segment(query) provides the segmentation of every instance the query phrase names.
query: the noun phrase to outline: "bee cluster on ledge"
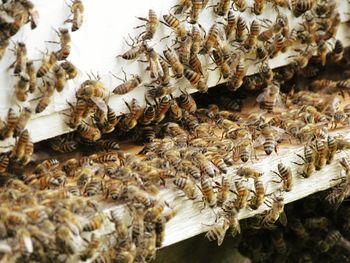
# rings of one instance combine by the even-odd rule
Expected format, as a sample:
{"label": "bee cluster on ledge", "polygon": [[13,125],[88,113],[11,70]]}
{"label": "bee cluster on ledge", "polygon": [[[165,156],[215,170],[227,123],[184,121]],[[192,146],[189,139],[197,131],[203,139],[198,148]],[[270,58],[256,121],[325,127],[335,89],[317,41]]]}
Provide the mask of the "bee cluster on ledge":
{"label": "bee cluster on ledge", "polygon": [[[233,236],[241,232],[239,213],[249,210],[268,208],[256,217],[255,228],[275,228],[275,223],[288,227],[271,235],[278,247],[283,231],[293,231],[284,214],[284,193],[292,191],[295,178],[309,178],[336,160],[337,152],[350,149],[350,141],[335,132],[340,128],[348,129],[350,122],[350,104],[345,103],[350,89],[349,52],[338,39],[330,49],[326,41],[335,39],[340,20],[335,1],[293,1],[289,7],[288,1],[255,1],[252,7],[246,5],[245,1],[220,1],[212,7],[204,0],[181,1],[160,22],[154,10],[150,10],[148,18],[137,18],[144,22],[145,31],[131,41],[130,49],[118,57],[128,60],[135,60],[145,56],[151,82],[145,84],[140,74],[135,74],[121,84],[110,91],[117,95],[123,95],[142,85],[146,87],[144,108],[136,98],[126,103],[128,112],[120,116],[108,103],[108,90],[98,76],[85,81],[77,88],[75,102],[68,102],[70,110],[65,123],[74,131],[37,144],[36,152],[27,128],[33,109],[24,106],[18,114],[10,107],[5,121],[0,120],[0,140],[17,138],[11,150],[0,153],[0,179],[3,186],[0,190],[0,258],[5,262],[21,261],[64,262],[71,260],[99,262],[147,262],[154,259],[157,248],[162,246],[167,222],[172,219],[181,208],[160,197],[160,190],[170,188],[185,198],[202,204],[202,209],[209,208],[216,214],[216,220],[205,236],[221,245],[228,229]],[[44,55],[37,71],[33,61],[27,58],[25,43],[15,43],[15,62],[10,67],[18,81],[15,87],[15,97],[20,102],[26,101],[29,93],[39,90],[42,94],[35,108],[35,113],[43,112],[49,104],[55,91],[61,92],[69,80],[77,76],[78,70],[68,59],[71,46],[70,31],[64,27],[57,30],[60,48]],[[0,38],[2,47],[15,32],[12,27],[36,21],[37,14],[31,2],[22,0],[4,1],[0,8],[0,28],[8,29],[7,39]],[[253,162],[262,156],[278,154],[278,148],[286,144],[304,146],[303,154],[296,154],[294,162],[288,163],[279,162],[269,174],[254,167]],[[345,172],[325,199],[336,208],[350,195],[350,162],[344,158],[339,161]],[[161,22],[174,31],[176,48],[167,47],[160,56],[149,43]],[[208,90],[206,71],[200,64],[203,57],[211,57],[227,84]],[[296,44],[300,46],[288,65],[273,70],[267,61]],[[276,22],[254,19],[249,28],[242,16],[235,13],[250,11],[257,17],[263,12],[265,5],[277,11]],[[215,22],[206,35],[198,20],[203,8],[211,8],[218,17],[225,17],[224,22]],[[82,23],[84,8],[82,1],[74,0],[70,7],[73,17],[64,23],[72,23],[71,32],[78,30]],[[339,240],[347,244],[339,232],[331,230],[319,245],[324,252],[332,249]],[[193,96],[184,88],[177,99],[172,95],[176,89],[174,82],[184,77],[200,93]],[[138,155],[122,150],[119,144],[122,139],[144,144]],[[33,157],[48,146],[52,151],[65,154],[65,158],[38,160]],[[287,17],[282,12],[288,9],[301,20],[300,28],[290,30]],[[261,108],[252,113],[244,113],[247,94],[254,98]],[[247,77],[245,61],[250,58],[259,64],[259,73]],[[266,176],[273,178],[270,183],[277,185],[277,190],[267,192]],[[121,206],[108,212],[102,209],[102,204]],[[342,75],[333,78],[326,73],[336,68]],[[19,23],[15,11],[22,15]],[[77,151],[82,155],[69,158]],[[192,24],[190,32],[185,25]]]}

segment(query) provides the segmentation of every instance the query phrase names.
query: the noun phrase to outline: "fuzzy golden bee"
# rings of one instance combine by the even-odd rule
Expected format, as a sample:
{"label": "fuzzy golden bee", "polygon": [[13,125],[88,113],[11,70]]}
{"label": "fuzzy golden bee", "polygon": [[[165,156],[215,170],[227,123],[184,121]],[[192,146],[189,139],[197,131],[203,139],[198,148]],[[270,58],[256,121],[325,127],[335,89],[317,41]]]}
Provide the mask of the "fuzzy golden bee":
{"label": "fuzzy golden bee", "polygon": [[82,25],[84,18],[84,9],[85,9],[82,1],[80,0],[74,0],[71,6],[70,7],[71,15],[72,13],[73,17],[72,19],[68,19],[64,22],[67,23],[72,23],[72,27],[71,28],[72,32],[77,31]]}
{"label": "fuzzy golden bee", "polygon": [[123,84],[121,84],[114,88],[113,91],[114,94],[122,95],[127,93],[138,87],[141,83],[141,77],[138,75],[136,75],[132,76],[132,78],[128,80],[126,78],[126,74],[124,71],[125,77],[125,79],[124,80],[117,77],[116,78],[123,81]]}

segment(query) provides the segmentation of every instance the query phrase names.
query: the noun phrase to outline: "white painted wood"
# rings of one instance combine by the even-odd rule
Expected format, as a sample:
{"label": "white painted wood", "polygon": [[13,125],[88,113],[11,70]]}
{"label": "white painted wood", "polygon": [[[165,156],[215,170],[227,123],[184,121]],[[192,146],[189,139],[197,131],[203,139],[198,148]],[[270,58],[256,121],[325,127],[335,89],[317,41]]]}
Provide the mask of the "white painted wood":
{"label": "white painted wood", "polygon": [[[108,0],[95,1],[91,0],[84,0],[85,13],[83,26],[77,31],[72,33],[72,49],[69,58],[79,69],[79,74],[77,78],[70,81],[61,94],[55,93],[53,101],[44,112],[33,116],[27,127],[30,132],[34,142],[36,142],[71,131],[64,123],[65,116],[62,111],[68,108],[66,101],[73,101],[75,91],[83,81],[87,79],[87,74],[93,72],[100,75],[106,90],[110,91],[121,82],[111,76],[110,72],[122,77],[121,71],[123,67],[127,73],[141,74],[146,84],[148,79],[145,73],[146,66],[142,63],[126,61],[114,57],[125,52],[128,47],[123,40],[127,35],[136,36],[143,30],[132,28],[143,23],[134,17],[147,17],[149,7],[155,10],[159,17],[168,13],[170,8],[178,2],[177,0],[166,1],[154,0],[145,0],[141,2],[137,0],[122,1]],[[45,50],[58,50],[58,45],[45,42],[57,40],[57,36],[53,29],[63,26],[67,27],[71,26],[63,23],[70,14],[69,9],[64,0],[32,0],[40,14],[40,22],[38,27],[31,31],[28,24],[12,38],[13,42],[24,41],[28,47],[28,59],[40,59]],[[9,107],[18,107],[13,95],[15,80],[8,68],[14,59],[14,54],[8,50],[0,63],[0,117],[4,117]],[[132,98],[136,98],[143,103],[145,88],[142,86],[123,96],[110,96],[109,104],[118,112],[125,112],[126,108],[123,100],[128,101]],[[171,33],[170,29],[161,24],[154,39],[150,44],[160,53],[167,46],[172,44],[168,41],[159,41],[162,37]],[[203,11],[200,16],[200,24],[207,30],[219,18],[215,17],[211,8]],[[290,52],[286,52],[269,61],[271,68],[287,64]],[[348,16],[346,13],[349,9],[347,1],[339,1],[339,9],[342,21],[346,21]],[[267,3],[264,14],[258,19],[267,18],[274,20],[276,13],[271,9],[271,4]],[[214,86],[218,79],[218,71],[205,71],[209,73],[208,80],[209,87]],[[337,36],[348,46],[349,42],[344,32],[348,29],[343,25]],[[248,25],[255,17],[248,8],[243,15]],[[301,20],[293,18],[289,10],[281,10],[289,16],[291,28]],[[253,74],[256,70],[254,65],[247,62],[248,74]],[[184,79],[174,85],[184,87],[190,84]],[[203,68],[212,67],[210,59],[206,57],[207,63]],[[4,142],[0,142],[0,146],[11,144],[11,140]],[[29,104],[34,107],[36,102],[32,101],[19,106]],[[35,93],[30,99],[39,97],[41,93]],[[252,6],[253,0],[248,0],[248,6]],[[208,5],[218,2],[211,0]],[[191,88],[189,92],[195,92]]]}

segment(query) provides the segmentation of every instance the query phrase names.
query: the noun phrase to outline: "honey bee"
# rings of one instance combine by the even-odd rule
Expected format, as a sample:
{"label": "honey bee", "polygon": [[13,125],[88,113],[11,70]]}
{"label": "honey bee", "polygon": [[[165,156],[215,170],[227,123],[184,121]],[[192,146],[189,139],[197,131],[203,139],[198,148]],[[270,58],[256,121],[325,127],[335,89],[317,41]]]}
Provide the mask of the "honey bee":
{"label": "honey bee", "polygon": [[[231,74],[231,70],[229,64],[228,64],[217,50],[213,50],[212,52],[213,58],[214,61],[217,66],[220,70],[220,74],[221,72],[219,79],[217,83],[219,83],[222,77],[225,79],[229,78]],[[215,70],[216,68],[212,69]]]}
{"label": "honey bee", "polygon": [[203,77],[203,76],[190,69],[186,68],[184,70],[184,75],[189,82],[190,82],[192,86],[202,93],[206,93],[208,91],[208,87],[206,81]]}
{"label": "honey bee", "polygon": [[327,148],[326,144],[323,140],[317,139],[316,138],[315,145],[315,149],[316,155],[315,166],[316,170],[321,170],[327,163]]}
{"label": "honey bee", "polygon": [[208,178],[201,178],[201,191],[203,195],[203,198],[204,204],[209,206],[210,208],[214,208],[217,204],[217,196],[215,192],[214,191],[211,180]]}
{"label": "honey bee", "polygon": [[162,121],[165,118],[166,114],[170,108],[171,106],[171,102],[172,100],[170,96],[164,96],[157,102],[156,100],[156,115],[155,122],[158,123]]}
{"label": "honey bee", "polygon": [[57,169],[60,163],[57,159],[47,159],[36,166],[33,172],[36,174],[40,174],[47,173],[51,170]]}
{"label": "honey bee", "polygon": [[[89,104],[93,103],[92,107],[96,105],[98,108],[106,114],[108,110],[106,101],[103,97],[105,93],[105,89],[104,85],[100,80],[99,76],[98,76],[93,80],[90,79],[83,82],[76,93],[76,98],[85,100],[88,104]],[[91,105],[90,108],[88,108],[86,113],[90,113],[91,109]]]}
{"label": "honey bee", "polygon": [[325,199],[329,204],[333,206],[337,209],[340,205],[350,194],[350,185],[347,177],[343,178],[340,178],[340,182],[335,186],[325,198]]}
{"label": "honey bee", "polygon": [[344,52],[344,48],[343,44],[340,40],[336,40],[335,44],[334,45],[333,49],[329,54],[329,58],[336,63],[340,62],[343,58]]}
{"label": "honey bee", "polygon": [[150,228],[149,230],[145,231],[143,243],[141,248],[142,250],[141,254],[143,258],[147,261],[152,261],[153,258],[154,260],[156,253],[156,246],[157,236],[154,227]]}
{"label": "honey bee", "polygon": [[321,252],[325,253],[326,252],[333,248],[334,246],[338,245],[345,249],[348,253],[350,250],[350,242],[346,239],[343,236],[338,230],[333,230],[329,231],[324,239],[325,240],[320,241],[318,245],[319,248]]}
{"label": "honey bee", "polygon": [[302,165],[303,167],[298,173],[305,178],[307,178],[311,176],[315,171],[316,170],[315,163],[315,154],[313,150],[310,146],[305,146],[304,149],[304,157],[298,154],[296,155],[304,161],[304,163],[302,164],[298,164],[300,163],[292,162],[298,165]]}
{"label": "honey bee", "polygon": [[30,143],[30,137],[29,133],[27,129],[26,129],[19,135],[18,140],[12,150],[10,157],[12,159],[19,161],[24,157],[26,149],[27,144]]}
{"label": "honey bee", "polygon": [[217,4],[212,6],[208,6],[208,8],[210,7],[214,7],[214,13],[219,16],[227,16],[225,15],[229,12],[230,6],[230,0],[220,0]]}
{"label": "honey bee", "polygon": [[36,28],[39,22],[39,14],[37,10],[35,9],[34,4],[30,1],[26,0],[22,0],[21,3],[21,5],[25,8],[27,13],[28,13],[29,18],[31,27],[32,30]]}
{"label": "honey bee", "polygon": [[34,145],[33,141],[29,140],[25,147],[24,154],[22,158],[19,162],[19,164],[24,166],[28,164],[31,161],[34,150]]}
{"label": "honey bee", "polygon": [[285,255],[288,253],[288,249],[287,244],[284,238],[283,232],[281,231],[273,231],[272,234],[272,242],[275,249],[277,253],[281,255]]}
{"label": "honey bee", "polygon": [[69,79],[73,79],[77,76],[78,72],[77,68],[70,62],[66,60],[67,61],[65,61],[60,65],[66,72],[66,78]]}
{"label": "honey bee", "polygon": [[181,78],[183,75],[184,71],[184,67],[181,63],[177,55],[172,49],[168,48],[168,49],[163,51],[165,57],[168,63],[169,63],[176,78]]}
{"label": "honey bee", "polygon": [[265,0],[255,0],[253,6],[251,10],[255,15],[261,15],[265,7]]}
{"label": "honey bee", "polygon": [[191,43],[192,43],[190,50],[191,55],[196,55],[199,53],[201,45],[202,45],[203,40],[202,35],[198,27],[196,26],[192,26],[192,30],[190,35],[191,39]]}
{"label": "honey bee", "polygon": [[165,201],[157,201],[155,205],[147,210],[145,216],[145,220],[152,222],[157,222],[158,219],[160,219],[163,212],[167,204]]}
{"label": "honey bee", "polygon": [[251,158],[255,151],[253,147],[252,142],[248,139],[243,139],[237,146],[237,154],[236,152],[234,153],[238,155],[236,156],[240,158],[242,162],[246,162]]}
{"label": "honey bee", "polygon": [[246,68],[244,64],[240,61],[237,65],[234,72],[235,72],[230,81],[229,84],[228,88],[233,91],[235,91],[242,86],[246,72]]}
{"label": "honey bee", "polygon": [[145,52],[146,48],[146,47],[143,41],[141,41],[137,43],[130,37],[132,41],[132,42],[130,45],[125,39],[126,44],[131,47],[131,48],[121,55],[115,56],[118,57],[116,58],[121,57],[126,60],[133,60],[138,58],[141,54]]}
{"label": "honey bee", "polygon": [[72,13],[73,17],[72,19],[68,19],[64,22],[67,23],[72,23],[72,27],[71,28],[72,32],[77,31],[82,26],[84,15],[84,6],[81,0],[73,0],[73,2],[71,6],[70,7],[71,15]]}
{"label": "honey bee", "polygon": [[24,72],[27,60],[27,51],[26,44],[22,42],[18,42],[16,45],[15,50],[16,59],[14,63],[10,66],[10,68],[14,67],[14,74],[16,75],[22,73],[20,72]]}
{"label": "honey bee", "polygon": [[212,178],[218,173],[218,169],[211,161],[206,158],[206,156],[198,152],[194,152],[192,155],[193,160],[197,163],[198,163],[199,167],[204,175],[206,175]]}
{"label": "honey bee", "polygon": [[300,1],[292,1],[291,3],[292,11],[295,17],[299,17],[300,16],[309,10],[311,10],[315,4],[317,2],[314,0],[304,0]]}
{"label": "honey bee", "polygon": [[276,196],[272,199],[271,208],[271,209],[266,212],[265,213],[261,221],[261,225],[265,227],[270,227],[278,220],[284,227],[287,223],[287,219],[286,216],[284,212],[284,198],[281,196]]}
{"label": "honey bee", "polygon": [[264,202],[265,200],[265,188],[263,182],[258,178],[254,178],[254,183],[255,191],[252,191],[254,194],[250,201],[249,207],[254,210],[258,209]]}
{"label": "honey bee", "polygon": [[183,41],[179,42],[179,46],[176,49],[176,51],[178,55],[179,61],[184,65],[188,65],[190,60],[191,49],[192,45],[192,39],[190,36]]}
{"label": "honey bee", "polygon": [[263,146],[264,150],[267,155],[271,155],[271,154],[274,150],[277,154],[277,142],[279,138],[280,134],[278,133],[283,134],[284,130],[280,130],[276,127],[267,125],[268,126],[263,127],[261,131],[261,134],[264,139]]}
{"label": "honey bee", "polygon": [[169,111],[169,115],[170,119],[175,120],[173,121],[178,121],[182,119],[183,113],[182,114],[182,109],[179,105],[175,99],[172,99]]}
{"label": "honey bee", "polygon": [[[228,167],[222,155],[218,153],[214,153],[216,154],[210,154],[210,157],[211,161],[222,173],[227,174],[228,170]],[[208,153],[210,153],[209,151]]]}
{"label": "honey bee", "polygon": [[333,160],[335,156],[337,148],[337,142],[335,137],[328,135],[327,140],[327,164],[330,164]]}
{"label": "honey bee", "polygon": [[189,65],[190,69],[191,69],[197,73],[203,75],[203,71],[201,62],[198,57],[196,53],[191,53],[190,56],[189,61]]}
{"label": "honey bee", "polygon": [[1,153],[0,156],[0,175],[5,173],[9,164],[10,160],[9,155],[6,153]]}
{"label": "honey bee", "polygon": [[203,0],[192,0],[192,5],[190,15],[190,20],[188,22],[191,24],[196,24],[198,21],[200,12],[202,11],[203,7]]}
{"label": "honey bee", "polygon": [[163,15],[163,18],[165,22],[161,22],[163,23],[167,26],[171,28],[175,31],[176,37],[178,40],[182,41],[186,38],[188,34],[187,30],[183,24],[182,25],[179,19],[178,19],[174,16],[170,14],[168,15]]}
{"label": "honey bee", "polygon": [[8,47],[10,42],[8,41],[10,40],[5,39],[7,40],[1,40],[0,43],[0,60],[1,60],[5,53],[7,48]]}
{"label": "honey bee", "polygon": [[291,218],[288,223],[291,230],[295,233],[299,240],[303,242],[308,240],[310,236],[309,235],[308,231],[305,228],[303,224],[299,218]]}
{"label": "honey bee", "polygon": [[192,0],[181,0],[178,2],[180,3],[171,8],[175,8],[174,14],[177,15],[183,14],[187,11],[192,7]]}
{"label": "honey bee", "polygon": [[330,222],[329,221],[327,217],[309,217],[311,218],[306,218],[304,221],[304,226],[308,229],[323,229],[327,228]]}
{"label": "honey bee", "polygon": [[196,190],[196,186],[194,181],[188,177],[184,176],[183,177],[179,177],[174,180],[173,183],[181,190],[182,190],[189,199],[192,200],[196,199],[198,196],[198,194]]}
{"label": "honey bee", "polygon": [[230,224],[229,220],[224,217],[220,217],[217,221],[209,230],[206,234],[205,237],[209,239],[209,241],[212,241],[217,240],[217,243],[219,247],[222,243],[224,239],[226,232],[228,229],[230,225]]}
{"label": "honey bee", "polygon": [[234,200],[234,205],[237,210],[243,209],[246,208],[248,202],[247,201],[249,193],[249,191],[247,187],[239,180],[240,181],[235,181],[235,185],[236,189],[235,193],[236,195],[237,196],[235,202]]}
{"label": "honey bee", "polygon": [[69,228],[69,227],[63,224],[59,226],[58,227],[56,231],[56,243],[60,250],[65,253],[70,254],[75,254],[78,250],[78,245],[75,240],[74,236],[72,232]]}
{"label": "honey bee", "polygon": [[181,91],[182,94],[180,95],[178,100],[179,100],[180,107],[186,111],[190,112],[191,113],[195,112],[197,110],[197,106],[195,101],[191,95],[186,92]]}
{"label": "honey bee", "polygon": [[89,232],[94,231],[101,228],[102,227],[106,217],[107,216],[102,213],[97,213],[84,225],[82,230],[85,231]]}
{"label": "honey bee", "polygon": [[158,79],[159,77],[163,75],[162,66],[161,66],[159,57],[156,51],[151,47],[147,46],[146,49],[146,55],[147,61],[149,64],[150,78],[153,79]]}
{"label": "honey bee", "polygon": [[44,81],[44,85],[45,89],[42,93],[42,96],[39,101],[35,109],[35,113],[40,113],[44,111],[50,103],[55,90],[53,84],[49,81]]}
{"label": "honey bee", "polygon": [[32,93],[36,90],[37,84],[36,70],[34,64],[32,60],[28,60],[26,63],[26,71],[25,71],[29,78],[30,79],[29,84],[29,92]]}
{"label": "honey bee", "polygon": [[211,50],[213,48],[219,45],[219,37],[220,31],[219,27],[217,23],[214,23],[212,27],[210,28],[206,39],[202,48],[199,52],[199,54],[208,54]]}
{"label": "honey bee", "polygon": [[131,79],[127,80],[126,78],[126,74],[123,70],[125,77],[125,79],[124,80],[119,78],[115,76],[115,78],[116,78],[123,81],[123,84],[118,85],[113,91],[114,94],[122,95],[127,93],[138,87],[141,83],[141,77],[137,75],[133,75]]}
{"label": "honey bee", "polygon": [[51,52],[49,55],[47,54],[44,55],[41,62],[41,65],[37,72],[36,76],[37,78],[41,78],[45,76],[53,67],[55,64],[57,60],[57,56],[55,52]]}
{"label": "honey bee", "polygon": [[132,185],[128,185],[126,190],[128,197],[131,200],[133,200],[140,203],[146,207],[147,208],[151,207],[153,205],[154,201],[149,194],[145,191],[136,186]]}
{"label": "honey bee", "polygon": [[271,171],[275,174],[282,180],[283,186],[283,190],[288,192],[292,189],[293,181],[292,172],[291,168],[285,165],[281,162],[277,164],[278,172],[278,173],[274,171]]}
{"label": "honey bee", "polygon": [[247,26],[245,21],[243,17],[242,19],[242,16],[238,16],[237,20],[237,24],[235,40],[238,42],[242,42],[246,39],[247,35]]}
{"label": "honey bee", "polygon": [[95,236],[97,235],[93,234],[92,235],[91,239],[89,242],[86,248],[82,251],[81,251],[79,256],[82,261],[85,261],[89,259],[94,257],[97,253],[101,246],[101,239]]}
{"label": "honey bee", "polygon": [[60,50],[56,52],[56,56],[58,61],[64,60],[70,55],[71,45],[71,37],[69,32],[67,28],[59,28],[59,30],[57,33],[60,39]]}
{"label": "honey bee", "polygon": [[159,217],[155,224],[156,240],[156,247],[159,248],[161,247],[165,237],[165,230],[166,218],[164,217]]}
{"label": "honey bee", "polygon": [[253,168],[249,167],[240,167],[237,171],[237,175],[241,177],[252,178],[257,178],[263,175],[263,173]]}
{"label": "honey bee", "polygon": [[28,93],[30,85],[30,80],[29,76],[25,73],[20,73],[19,75],[19,79],[15,86],[15,90],[14,92],[17,100],[22,102],[26,101],[28,97]]}
{"label": "honey bee", "polygon": [[223,176],[221,182],[221,183],[216,182],[216,186],[217,185],[219,189],[217,193],[217,205],[220,206],[221,206],[228,200],[231,189],[231,184],[227,177]]}
{"label": "honey bee", "polygon": [[246,0],[233,0],[234,6],[235,4],[236,10],[238,10],[240,12],[245,12],[245,11],[247,7],[247,5]]}
{"label": "honey bee", "polygon": [[82,137],[88,140],[92,141],[96,141],[100,139],[102,135],[101,136],[101,131],[97,128],[91,125],[85,124],[87,123],[82,122],[77,126],[77,130]]}
{"label": "honey bee", "polygon": [[267,110],[267,112],[272,113],[275,107],[279,107],[283,106],[283,103],[280,94],[280,88],[279,84],[275,83],[273,83],[267,87],[264,92],[259,95],[256,99],[258,103],[261,103],[263,108]]}
{"label": "honey bee", "polygon": [[66,72],[59,64],[55,64],[53,68],[54,77],[55,77],[54,85],[57,91],[60,92],[64,89],[65,86],[67,81],[66,76]]}
{"label": "honey bee", "polygon": [[225,32],[226,38],[228,41],[232,41],[234,36],[237,24],[236,16],[232,10],[229,10],[227,16],[227,24],[225,26]]}
{"label": "honey bee", "polygon": [[[119,122],[121,118],[122,117],[117,116],[115,112],[107,105],[107,117],[106,121],[102,127],[102,132],[105,133],[109,133],[113,131]],[[111,148],[115,149],[117,147],[115,142],[112,140],[108,140],[110,141],[99,141],[100,146],[104,149],[108,149],[106,148],[113,149]]]}
{"label": "honey bee", "polygon": [[138,17],[137,18],[142,21],[144,21],[147,23],[144,25],[142,25],[135,28],[145,27],[146,28],[144,32],[139,35],[139,37],[143,35],[142,40],[148,40],[152,39],[158,27],[159,23],[157,15],[154,10],[150,9],[149,8],[148,18]]}
{"label": "honey bee", "polygon": [[123,196],[124,192],[123,184],[121,181],[117,180],[113,180],[108,186],[107,184],[107,189],[106,198],[111,197],[112,200],[121,200]]}
{"label": "honey bee", "polygon": [[258,20],[253,20],[250,26],[250,32],[248,35],[248,36],[244,42],[243,47],[244,45],[245,50],[249,51],[250,50],[256,45],[258,36],[259,36],[260,32],[260,24],[256,21]]}

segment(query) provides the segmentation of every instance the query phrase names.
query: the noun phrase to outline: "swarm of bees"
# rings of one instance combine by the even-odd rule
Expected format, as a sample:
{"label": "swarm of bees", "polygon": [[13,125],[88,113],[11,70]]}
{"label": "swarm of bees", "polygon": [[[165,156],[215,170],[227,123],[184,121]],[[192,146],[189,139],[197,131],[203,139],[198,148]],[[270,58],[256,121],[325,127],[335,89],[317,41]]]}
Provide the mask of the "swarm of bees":
{"label": "swarm of bees", "polygon": [[[308,178],[334,161],[337,151],[350,149],[349,141],[328,131],[350,126],[350,106],[340,104],[350,88],[349,75],[342,79],[315,78],[330,65],[347,70],[350,57],[340,40],[335,40],[334,47],[328,49],[327,41],[335,38],[340,21],[335,1],[266,1],[255,1],[252,7],[244,1],[219,1],[211,6],[204,0],[181,1],[160,19],[154,10],[150,9],[147,17],[137,17],[144,23],[136,28],[145,28],[136,39],[131,38],[130,49],[116,57],[137,62],[144,56],[150,83],[138,74],[124,75],[123,81],[109,92],[99,76],[92,75],[77,87],[74,102],[68,102],[70,110],[65,123],[75,132],[57,137],[43,143],[58,153],[68,153],[80,150],[85,155],[61,161],[54,159],[31,162],[34,148],[26,126],[32,112],[42,113],[52,101],[55,91],[62,92],[68,81],[78,76],[78,69],[68,60],[71,49],[70,29],[62,27],[57,30],[58,42],[47,41],[59,45],[59,49],[45,53],[38,68],[28,57],[25,43],[17,42],[14,49],[15,61],[10,67],[18,80],[15,86],[15,97],[20,102],[28,101],[28,95],[38,90],[42,93],[34,109],[24,107],[18,115],[10,108],[5,121],[0,120],[0,139],[17,138],[11,151],[0,154],[0,174],[6,185],[0,195],[0,233],[0,255],[6,263],[20,258],[26,261],[49,261],[58,258],[63,262],[77,258],[94,262],[148,262],[155,258],[156,249],[162,246],[166,223],[177,213],[177,209],[157,195],[162,187],[171,187],[187,199],[201,203],[201,209],[211,209],[217,220],[208,227],[207,238],[221,245],[228,230],[234,236],[241,233],[240,212],[249,209],[258,211],[255,228],[280,228],[287,225],[284,206],[284,193],[292,191],[295,177]],[[280,162],[270,171],[278,190],[267,192],[266,173],[251,165],[261,155],[276,155],[282,142],[304,145],[303,153],[296,155],[295,162],[289,164]],[[185,80],[200,93],[209,93],[206,70],[202,66],[203,58],[212,60],[221,77],[226,83],[214,96],[203,99],[205,107],[196,104],[199,100],[188,93],[186,89],[180,89],[181,94],[177,99],[173,96],[176,81]],[[28,22],[35,23],[37,14],[29,1],[13,0],[2,4],[0,25],[12,32],[4,42],[19,30],[14,32],[11,12],[7,5],[22,6],[21,26]],[[347,159],[341,159],[340,163],[345,172],[338,184],[326,198],[329,203],[337,207],[350,195],[348,177],[350,166]],[[128,112],[121,115],[107,103],[111,92],[121,96],[141,86],[146,87],[145,97],[146,105],[134,98],[124,102]],[[158,53],[150,43],[161,24],[170,28],[174,36],[173,45]],[[82,1],[74,0],[69,7],[73,16],[64,22],[72,24],[71,32],[81,28],[84,18],[84,7]],[[246,105],[236,96],[236,90],[257,93],[256,101],[260,108],[248,115],[239,112]],[[268,60],[298,44],[289,65],[275,69],[270,68]],[[336,230],[331,230],[318,246],[325,252],[335,247],[329,244],[335,240],[347,244],[346,239]],[[203,8],[211,8],[218,19],[206,33],[199,22]],[[137,155],[120,150],[119,142],[123,139],[144,143],[142,149]],[[271,237],[279,255],[289,254],[283,243],[283,232],[275,230]],[[288,8],[302,21],[299,28],[290,29],[288,19],[282,12]],[[99,208],[96,200],[120,205],[124,208],[106,213]],[[258,19],[267,6],[273,7],[277,14],[275,21]],[[246,77],[247,68],[245,61],[250,59],[257,61],[259,73]],[[249,24],[241,13],[248,11],[258,16]],[[313,228],[313,220],[305,222],[305,228]],[[294,219],[296,232],[301,231]]]}
{"label": "swarm of bees", "polygon": [[327,193],[322,192],[303,199],[288,205],[285,208],[288,218],[288,222],[287,226],[277,225],[273,228],[256,230],[248,221],[242,235],[240,236],[237,247],[239,251],[243,256],[247,257],[253,262],[272,262],[271,259],[275,262],[345,262],[349,261],[350,243],[348,218],[349,208],[347,204],[343,203],[337,208],[337,212],[335,213],[333,204],[330,208],[328,202],[323,202],[323,198]]}

